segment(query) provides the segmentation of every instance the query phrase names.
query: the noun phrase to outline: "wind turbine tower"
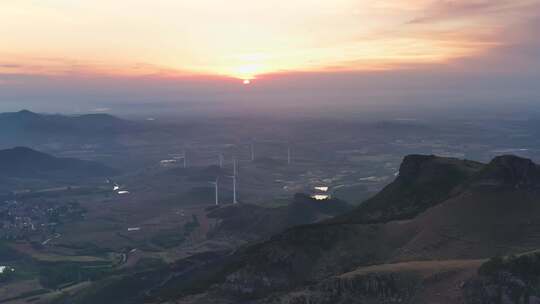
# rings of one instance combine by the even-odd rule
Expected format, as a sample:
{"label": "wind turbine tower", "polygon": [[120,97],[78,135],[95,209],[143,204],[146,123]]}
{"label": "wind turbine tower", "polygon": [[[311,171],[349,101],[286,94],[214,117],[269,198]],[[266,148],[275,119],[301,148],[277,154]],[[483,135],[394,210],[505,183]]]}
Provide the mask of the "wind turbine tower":
{"label": "wind turbine tower", "polygon": [[255,155],[254,146],[253,142],[250,147],[251,147],[251,161],[253,162],[255,159]]}
{"label": "wind turbine tower", "polygon": [[220,153],[218,156],[218,161],[220,169],[221,168],[223,168],[224,157],[223,154]]}
{"label": "wind turbine tower", "polygon": [[291,163],[291,150],[290,145],[287,150],[287,162],[289,166]]}
{"label": "wind turbine tower", "polygon": [[208,182],[213,185],[214,185],[215,189],[215,205],[219,205],[219,200],[218,183],[218,178],[216,178],[215,182]]}
{"label": "wind turbine tower", "polygon": [[232,178],[233,182],[233,204],[237,204],[238,203],[237,198],[237,194],[236,187],[237,179],[236,175],[232,175],[234,176],[230,176],[228,177]]}
{"label": "wind turbine tower", "polygon": [[183,163],[183,167],[186,168],[187,168],[187,161],[186,150],[183,150],[183,157],[182,155]]}

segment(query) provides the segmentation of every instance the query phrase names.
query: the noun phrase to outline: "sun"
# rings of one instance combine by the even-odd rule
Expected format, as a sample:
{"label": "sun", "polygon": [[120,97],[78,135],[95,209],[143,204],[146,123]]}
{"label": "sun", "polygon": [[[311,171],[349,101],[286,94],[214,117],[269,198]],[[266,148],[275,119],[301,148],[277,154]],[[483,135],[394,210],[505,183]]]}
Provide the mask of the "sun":
{"label": "sun", "polygon": [[241,80],[244,85],[248,85],[251,84],[254,79],[256,79],[256,75],[260,74],[263,70],[263,66],[261,64],[253,63],[248,63],[250,64],[245,64],[237,66],[231,73],[226,73],[230,76]]}

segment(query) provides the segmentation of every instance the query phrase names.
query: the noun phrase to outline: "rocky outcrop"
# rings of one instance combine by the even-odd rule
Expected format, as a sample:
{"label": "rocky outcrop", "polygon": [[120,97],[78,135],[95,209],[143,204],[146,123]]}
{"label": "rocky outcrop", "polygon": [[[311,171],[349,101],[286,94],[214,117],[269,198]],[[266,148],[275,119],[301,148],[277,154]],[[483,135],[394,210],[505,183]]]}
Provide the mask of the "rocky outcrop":
{"label": "rocky outcrop", "polygon": [[437,157],[433,155],[408,155],[404,157],[404,158],[400,166],[399,171],[399,176],[403,178],[410,179],[418,178],[422,172],[422,169],[431,162],[437,159]]}

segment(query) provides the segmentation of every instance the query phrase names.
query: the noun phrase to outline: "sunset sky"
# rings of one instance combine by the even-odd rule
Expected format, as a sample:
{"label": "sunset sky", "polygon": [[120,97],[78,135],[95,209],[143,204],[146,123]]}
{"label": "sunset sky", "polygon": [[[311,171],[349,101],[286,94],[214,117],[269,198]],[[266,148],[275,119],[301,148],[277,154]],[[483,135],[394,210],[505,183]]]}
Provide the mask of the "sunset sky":
{"label": "sunset sky", "polygon": [[[540,57],[538,30],[540,11],[539,0],[291,0],[258,1],[236,0],[157,0],[153,1],[101,0],[0,0],[0,105],[39,104],[39,100],[57,100],[62,104],[78,103],[72,97],[93,92],[93,99],[86,96],[81,104],[108,106],[123,102],[175,101],[218,100],[214,95],[224,93],[230,99],[241,93],[243,80],[250,79],[257,92],[249,92],[255,101],[265,94],[283,97],[283,86],[293,86],[293,92],[327,83],[334,92],[345,90],[349,101],[360,78],[367,88],[383,74],[395,79],[410,74],[411,78],[443,73],[439,81],[458,80],[485,69],[480,81],[486,82],[496,73],[526,77],[537,74]],[[132,95],[129,86],[137,85],[141,93]],[[391,78],[383,87],[395,88]],[[309,101],[309,95],[295,98]],[[370,95],[380,94],[370,90]]]}

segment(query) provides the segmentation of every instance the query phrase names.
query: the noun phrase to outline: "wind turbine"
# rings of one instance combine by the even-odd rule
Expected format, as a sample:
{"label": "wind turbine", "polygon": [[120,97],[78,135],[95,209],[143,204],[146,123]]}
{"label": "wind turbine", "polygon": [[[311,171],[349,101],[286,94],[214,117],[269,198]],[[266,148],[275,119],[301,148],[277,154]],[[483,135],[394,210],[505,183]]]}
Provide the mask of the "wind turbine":
{"label": "wind turbine", "polygon": [[223,154],[220,153],[218,156],[218,163],[220,168],[223,168],[223,164],[224,158]]}
{"label": "wind turbine", "polygon": [[287,162],[289,166],[291,163],[291,150],[290,145],[287,150]]}
{"label": "wind turbine", "polygon": [[233,159],[233,174],[236,178],[237,174],[237,161],[235,157]]}
{"label": "wind turbine", "polygon": [[251,149],[251,161],[253,162],[255,160],[255,156],[254,145],[252,142],[250,147]]}
{"label": "wind turbine", "polygon": [[215,205],[219,205],[219,200],[218,185],[219,177],[217,177],[215,181],[216,182],[208,182],[213,185],[214,185],[215,189]]}
{"label": "wind turbine", "polygon": [[237,176],[235,175],[231,176],[228,177],[232,178],[233,182],[233,204],[237,204],[238,203],[237,200],[237,194],[236,190]]}
{"label": "wind turbine", "polygon": [[183,153],[181,158],[183,159],[183,168],[186,168],[187,166],[187,160],[186,151],[184,148]]}

